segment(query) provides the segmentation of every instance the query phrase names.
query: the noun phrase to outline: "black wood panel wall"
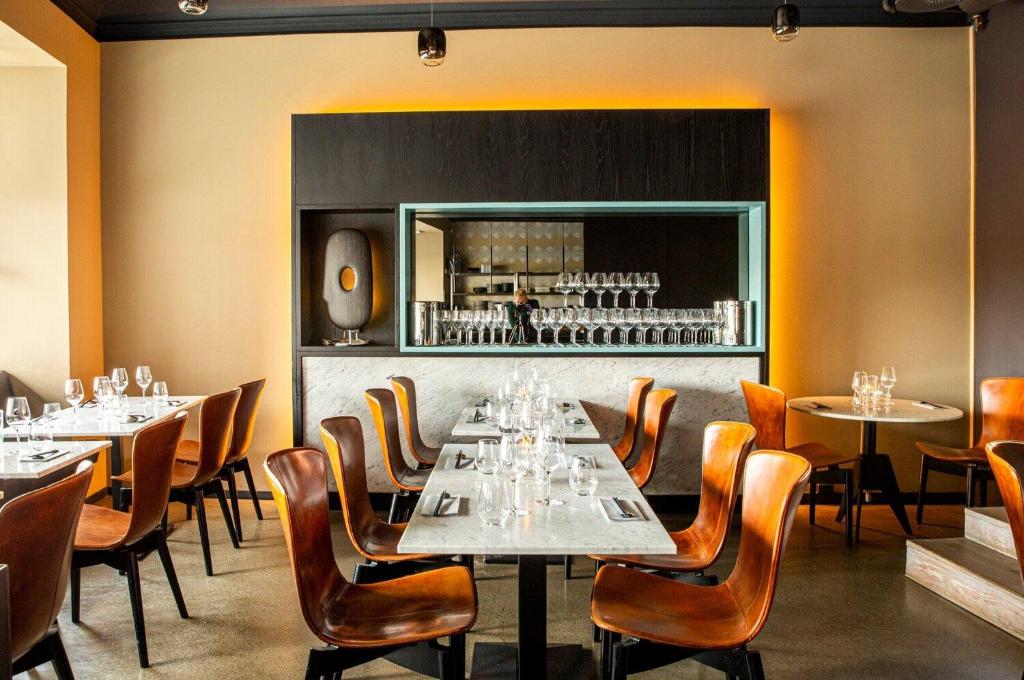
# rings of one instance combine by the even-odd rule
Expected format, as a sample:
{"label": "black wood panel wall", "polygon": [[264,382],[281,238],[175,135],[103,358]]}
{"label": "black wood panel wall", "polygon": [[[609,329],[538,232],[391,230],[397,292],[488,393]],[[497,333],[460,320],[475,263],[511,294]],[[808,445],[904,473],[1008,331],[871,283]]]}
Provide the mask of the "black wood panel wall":
{"label": "black wood panel wall", "polygon": [[439,202],[768,200],[768,110],[752,110],[629,110],[440,112],[294,115],[293,120],[294,201],[299,205],[384,204],[403,202]]}

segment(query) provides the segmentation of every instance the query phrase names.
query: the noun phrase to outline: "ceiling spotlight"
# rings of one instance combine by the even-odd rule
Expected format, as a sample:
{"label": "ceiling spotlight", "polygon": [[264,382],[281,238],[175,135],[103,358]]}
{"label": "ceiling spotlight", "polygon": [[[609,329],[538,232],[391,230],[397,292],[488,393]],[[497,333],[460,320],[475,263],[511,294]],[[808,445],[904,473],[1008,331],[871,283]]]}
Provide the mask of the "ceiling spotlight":
{"label": "ceiling spotlight", "polygon": [[773,37],[777,42],[786,42],[796,38],[800,30],[800,13],[798,7],[793,4],[786,3],[776,7],[773,12],[771,29]]}
{"label": "ceiling spotlight", "polygon": [[446,54],[446,36],[444,31],[438,28],[432,27],[419,31],[418,42],[419,57],[426,66],[438,66],[443,64]]}
{"label": "ceiling spotlight", "polygon": [[208,0],[179,0],[178,7],[184,14],[196,16],[205,14],[208,8]]}

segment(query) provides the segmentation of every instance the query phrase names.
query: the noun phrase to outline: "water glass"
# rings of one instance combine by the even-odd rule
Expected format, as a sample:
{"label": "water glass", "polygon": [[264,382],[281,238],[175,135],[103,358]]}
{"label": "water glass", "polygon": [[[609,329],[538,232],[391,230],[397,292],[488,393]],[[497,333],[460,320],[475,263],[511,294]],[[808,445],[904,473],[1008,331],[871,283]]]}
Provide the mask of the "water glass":
{"label": "water glass", "polygon": [[862,402],[867,380],[867,373],[863,371],[856,371],[853,376],[851,385],[854,393],[853,402],[854,409],[860,406]]}
{"label": "water glass", "polygon": [[57,419],[62,409],[59,403],[55,402],[49,402],[44,404],[41,419],[46,421],[51,422]]}
{"label": "water glass", "polygon": [[574,456],[569,471],[569,483],[570,487],[575,494],[581,496],[590,496],[594,494],[598,485],[597,471],[591,464],[588,458],[578,456]]}
{"label": "water glass", "polygon": [[478,441],[478,447],[476,461],[476,467],[479,472],[484,475],[492,475],[497,471],[499,464],[499,460],[500,442],[495,439],[482,439]]}
{"label": "water glass", "polygon": [[481,479],[477,499],[477,512],[483,524],[490,526],[500,526],[514,510],[514,506],[510,501],[507,486],[504,480],[497,478]]}
{"label": "water glass", "polygon": [[880,384],[883,391],[884,400],[887,405],[892,403],[892,394],[896,381],[896,376],[894,366],[884,366],[880,377]]}
{"label": "water glass", "polygon": [[51,421],[46,418],[41,418],[31,423],[28,437],[30,448],[36,452],[46,451],[52,449],[53,441],[53,431]]}
{"label": "water glass", "polygon": [[161,405],[166,405],[168,402],[169,395],[167,383],[163,381],[156,381],[153,386],[153,395],[155,403]]}

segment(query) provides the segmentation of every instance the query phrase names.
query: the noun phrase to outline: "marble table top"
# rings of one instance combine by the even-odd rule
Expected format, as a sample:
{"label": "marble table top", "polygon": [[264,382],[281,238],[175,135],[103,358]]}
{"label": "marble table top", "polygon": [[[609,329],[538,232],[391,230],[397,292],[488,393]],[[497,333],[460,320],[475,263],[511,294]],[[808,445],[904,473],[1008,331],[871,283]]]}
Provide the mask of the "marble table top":
{"label": "marble table top", "polygon": [[[843,397],[835,396],[817,396],[792,399],[788,401],[787,406],[794,411],[820,417],[847,420],[893,423],[924,423],[954,420],[961,418],[964,414],[959,408],[941,404],[934,404],[942,408],[932,409],[917,405],[916,400],[894,399],[891,406],[867,412],[853,409],[852,396]],[[823,405],[830,408],[813,408],[814,403]]]}
{"label": "marble table top", "polygon": [[[676,552],[675,544],[607,444],[568,444],[566,456],[584,455],[595,456],[599,482],[595,495],[587,497],[577,496],[569,488],[567,470],[559,468],[552,475],[551,493],[553,498],[565,501],[564,505],[543,506],[535,502],[536,495],[531,492],[523,503],[529,510],[529,516],[508,518],[502,526],[485,526],[477,515],[476,498],[482,475],[474,469],[446,469],[448,460],[460,452],[475,457],[476,444],[446,444],[442,451],[398,546],[398,553],[531,555],[592,554],[670,554]],[[599,506],[599,499],[612,496],[635,502],[647,519],[643,521],[614,522],[607,520]],[[420,513],[427,497],[444,492],[462,497],[458,516],[431,517]]]}
{"label": "marble table top", "polygon": [[[568,400],[564,402],[571,404],[571,408],[564,410],[566,439],[570,441],[601,441],[601,436],[590,417],[579,400]],[[461,411],[453,428],[452,437],[477,439],[486,438],[499,438],[500,434],[496,422],[472,422],[475,414],[478,410],[484,412],[473,405]],[[580,418],[584,420],[584,424],[578,425],[567,422],[575,418]]]}
{"label": "marble table top", "polygon": [[[151,397],[129,397],[129,414],[149,418],[141,422],[122,422],[120,416],[103,414],[98,407],[79,407],[77,423],[71,408],[63,409],[51,424],[54,436],[58,438],[77,437],[132,437],[139,430],[154,423],[168,419],[179,411],[193,408],[204,400],[206,396],[171,396],[168,401],[177,405],[155,406]],[[3,432],[3,439],[16,439],[13,427],[7,427]],[[20,430],[23,437],[29,432],[29,426],[20,426]]]}
{"label": "marble table top", "polygon": [[[37,479],[45,477],[63,468],[75,465],[79,462],[111,446],[111,441],[56,442],[53,447],[68,453],[48,461],[30,462],[20,460],[20,454],[16,449],[17,445],[13,442],[6,442],[0,441],[0,480],[27,479]],[[22,447],[29,452],[28,445],[23,442]]]}

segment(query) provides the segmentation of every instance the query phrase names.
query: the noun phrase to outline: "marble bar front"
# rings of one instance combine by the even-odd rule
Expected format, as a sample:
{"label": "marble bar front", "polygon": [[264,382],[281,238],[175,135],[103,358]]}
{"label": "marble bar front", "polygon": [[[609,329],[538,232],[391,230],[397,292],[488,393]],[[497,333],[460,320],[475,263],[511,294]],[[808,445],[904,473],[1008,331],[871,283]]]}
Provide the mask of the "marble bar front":
{"label": "marble bar front", "polygon": [[699,356],[546,357],[526,358],[474,356],[457,357],[371,356],[306,356],[301,358],[302,444],[323,450],[318,428],[321,420],[336,415],[355,415],[362,421],[370,492],[393,492],[384,468],[381,449],[363,393],[367,388],[389,387],[389,375],[405,375],[416,381],[420,429],[427,444],[438,445],[451,441],[452,427],[466,405],[494,392],[517,363],[522,371],[536,368],[549,379],[557,396],[580,399],[605,441],[613,443],[622,435],[628,381],[636,376],[654,376],[658,386],[676,389],[679,394],[662,447],[657,474],[645,493],[655,495],[699,494],[702,432],[707,423],[718,420],[746,420],[746,412],[739,384],[740,379],[760,381],[762,358],[754,356]]}

